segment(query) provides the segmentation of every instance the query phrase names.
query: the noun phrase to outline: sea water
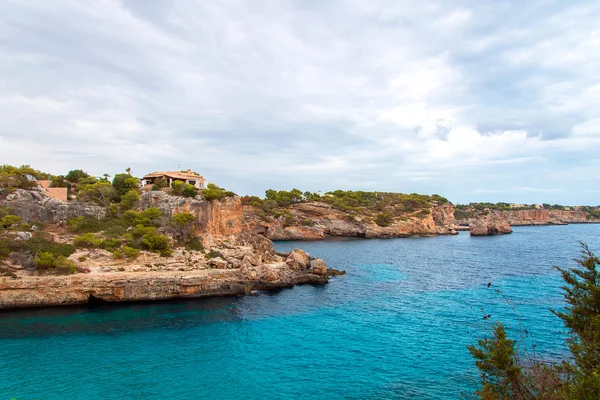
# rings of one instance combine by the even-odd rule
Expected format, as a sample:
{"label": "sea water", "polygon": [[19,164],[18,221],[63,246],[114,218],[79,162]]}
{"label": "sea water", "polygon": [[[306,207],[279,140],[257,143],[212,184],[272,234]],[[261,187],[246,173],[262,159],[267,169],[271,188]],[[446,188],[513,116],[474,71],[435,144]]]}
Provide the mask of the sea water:
{"label": "sea water", "polygon": [[0,313],[0,399],[296,399],[455,399],[474,391],[478,373],[466,346],[489,333],[492,322],[504,321],[512,338],[520,340],[520,347],[537,359],[560,359],[567,356],[564,326],[548,309],[562,307],[561,276],[552,266],[574,267],[573,258],[579,256],[578,241],[586,242],[599,253],[600,224],[541,227],[516,227],[511,235],[488,237],[453,236],[379,240],[330,240],[318,242],[276,242],[276,249],[285,251],[300,247],[338,269],[345,269],[348,273],[322,286],[303,286],[254,296],[112,306],[41,309]]}

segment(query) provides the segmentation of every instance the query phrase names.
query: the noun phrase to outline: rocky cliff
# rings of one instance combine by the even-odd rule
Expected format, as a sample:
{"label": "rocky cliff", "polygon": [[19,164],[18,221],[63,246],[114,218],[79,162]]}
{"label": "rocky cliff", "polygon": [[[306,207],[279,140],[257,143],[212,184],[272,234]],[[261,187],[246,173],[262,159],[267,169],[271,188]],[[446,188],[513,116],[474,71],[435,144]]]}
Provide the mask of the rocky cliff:
{"label": "rocky cliff", "polygon": [[484,212],[479,214],[477,217],[469,219],[470,235],[473,236],[485,236],[501,234],[508,234],[512,233],[512,229],[507,219],[499,212],[492,210],[487,210]]}
{"label": "rocky cliff", "polygon": [[507,219],[512,226],[529,225],[556,225],[572,223],[579,223],[600,222],[600,220],[594,219],[589,219],[590,215],[586,211],[570,210],[535,209],[533,210],[501,211],[502,215]]}
{"label": "rocky cliff", "polygon": [[[275,252],[271,240],[244,229],[243,208],[239,197],[227,198],[221,201],[206,201],[199,196],[195,198],[174,197],[162,192],[149,192],[141,194],[140,209],[157,207],[168,217],[181,212],[191,212],[196,218],[195,224],[196,234],[202,238],[206,250],[196,251],[177,248],[169,258],[143,250],[136,259],[117,259],[109,251],[97,248],[79,248],[66,259],[75,265],[77,273],[69,275],[49,275],[20,263],[16,253],[0,262],[0,309],[8,308],[64,305],[103,301],[107,302],[159,300],[183,297],[196,297],[243,294],[258,289],[272,289],[307,283],[327,283],[330,275],[340,273],[328,268],[323,260],[315,259],[298,249],[283,257]],[[5,198],[1,203],[26,221],[37,221],[46,223],[42,233],[55,243],[73,243],[74,235],[65,229],[64,224],[68,219],[83,216],[102,218],[107,215],[106,209],[93,204],[78,202],[63,202],[45,197],[37,191],[18,190]],[[29,241],[35,232],[27,232]]]}
{"label": "rocky cliff", "polygon": [[259,218],[254,207],[244,206],[245,224],[246,230],[265,235],[272,240],[317,240],[332,237],[392,238],[400,237],[456,234],[454,227],[454,208],[451,204],[437,205],[424,210],[408,213],[399,217],[391,218],[388,226],[381,226],[375,223],[370,215],[364,215],[346,212],[336,209],[329,204],[320,202],[304,202],[285,207],[286,217],[272,218]]}
{"label": "rocky cliff", "polygon": [[45,223],[56,223],[80,216],[88,216],[100,219],[105,217],[107,213],[106,208],[97,205],[93,203],[82,202],[76,201],[64,202],[46,195],[41,189],[36,188],[29,190],[17,189],[12,193],[6,196],[0,204],[8,209],[14,214],[20,216],[24,220],[29,222],[34,221]]}

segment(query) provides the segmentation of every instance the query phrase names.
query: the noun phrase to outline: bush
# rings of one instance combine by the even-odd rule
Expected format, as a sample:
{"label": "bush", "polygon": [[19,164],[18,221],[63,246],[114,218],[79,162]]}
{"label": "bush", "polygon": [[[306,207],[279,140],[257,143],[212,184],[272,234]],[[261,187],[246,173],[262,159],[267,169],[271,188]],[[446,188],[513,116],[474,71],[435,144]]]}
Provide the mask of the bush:
{"label": "bush", "polygon": [[98,238],[92,233],[86,233],[82,235],[73,238],[73,243],[76,247],[87,248],[99,248],[103,243],[102,239]]}
{"label": "bush", "polygon": [[140,197],[140,196],[137,190],[129,190],[129,191],[122,196],[121,195],[121,200],[120,204],[121,206],[121,210],[129,210],[133,208],[139,203]]}
{"label": "bush", "polygon": [[112,184],[113,189],[116,193],[115,199],[120,200],[122,195],[124,195],[133,189],[139,189],[139,180],[132,176],[127,173],[123,174],[116,174],[113,179]]}
{"label": "bush", "polygon": [[195,197],[197,193],[196,189],[193,185],[189,184],[185,184],[184,188],[182,193],[184,197]]}
{"label": "bush", "polygon": [[173,181],[171,184],[171,194],[174,195],[179,196],[183,195],[184,187],[185,183],[181,181]]}
{"label": "bush", "polygon": [[40,252],[38,256],[34,260],[34,264],[35,268],[39,271],[50,271],[54,270],[54,272],[71,274],[76,272],[77,270],[75,263],[63,256],[56,257],[52,253],[46,252]]}
{"label": "bush", "polygon": [[140,250],[128,246],[124,246],[122,250],[125,256],[126,257],[131,260],[134,260],[138,258],[140,254]]}
{"label": "bush", "polygon": [[155,227],[145,227],[141,225],[137,225],[131,232],[125,236],[129,238],[128,243],[130,247],[146,250],[159,253],[164,256],[172,254],[172,250],[168,238],[158,233]]}
{"label": "bush", "polygon": [[376,217],[374,222],[378,225],[382,227],[386,227],[390,225],[392,221],[390,215],[386,213],[381,213],[376,216]]}
{"label": "bush", "polygon": [[208,259],[215,258],[219,257],[217,258],[225,259],[223,255],[219,252],[214,250],[210,250],[206,255],[206,256]]}
{"label": "bush", "polygon": [[186,244],[186,249],[189,250],[200,251],[204,251],[204,248],[202,243],[198,237],[194,236],[195,237],[190,238]]}
{"label": "bush", "polygon": [[109,251],[113,251],[117,249],[121,246],[121,242],[120,238],[108,238],[103,240],[102,239],[101,247]]}
{"label": "bush", "polygon": [[13,251],[23,251],[33,255],[35,255],[41,252],[47,252],[57,257],[59,256],[68,257],[76,251],[75,247],[73,245],[54,242],[49,240],[42,234],[37,234],[27,241],[13,241],[8,243],[9,248]]}
{"label": "bush", "polygon": [[201,191],[205,199],[209,201],[217,200],[221,200],[227,197],[235,196],[235,193],[226,190],[212,183],[209,183],[206,188]]}
{"label": "bush", "polygon": [[140,213],[132,210],[129,210],[124,213],[122,217],[124,221],[126,221],[129,226],[136,226],[140,225],[145,226],[152,226],[156,227],[160,226],[161,222],[161,218],[164,214],[158,208],[152,207],[147,209]]}

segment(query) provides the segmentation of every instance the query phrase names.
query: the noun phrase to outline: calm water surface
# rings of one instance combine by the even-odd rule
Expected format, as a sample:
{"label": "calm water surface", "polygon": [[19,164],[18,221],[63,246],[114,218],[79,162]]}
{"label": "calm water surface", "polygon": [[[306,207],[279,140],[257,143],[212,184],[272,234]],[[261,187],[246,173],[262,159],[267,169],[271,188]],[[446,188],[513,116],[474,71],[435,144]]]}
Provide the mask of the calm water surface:
{"label": "calm water surface", "polygon": [[565,355],[564,332],[561,322],[548,311],[549,307],[561,307],[560,276],[551,266],[573,266],[572,258],[579,256],[578,239],[600,254],[600,225],[571,225],[552,227],[517,227],[512,235],[475,238],[467,236],[379,240],[348,240],[276,243],[278,251],[301,247],[347,273],[324,286],[305,286],[256,296],[96,308],[51,309],[0,313],[0,399],[199,399],[258,398],[263,399],[454,399],[471,390],[477,374],[465,346],[488,332],[490,322],[501,319],[509,326],[511,335],[517,338],[516,317],[506,301],[494,289],[501,289],[515,306],[522,326],[532,334],[523,347],[535,344],[537,357],[554,358]]}

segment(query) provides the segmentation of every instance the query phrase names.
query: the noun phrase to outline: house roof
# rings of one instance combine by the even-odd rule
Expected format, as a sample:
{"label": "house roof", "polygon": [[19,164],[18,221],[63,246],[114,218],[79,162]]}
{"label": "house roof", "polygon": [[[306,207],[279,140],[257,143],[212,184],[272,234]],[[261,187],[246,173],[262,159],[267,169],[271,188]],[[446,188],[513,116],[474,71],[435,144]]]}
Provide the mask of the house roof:
{"label": "house roof", "polygon": [[144,179],[166,177],[174,179],[193,180],[200,180],[204,181],[205,180],[202,176],[195,172],[191,171],[186,172],[176,171],[157,171],[152,173],[148,174],[143,177]]}

